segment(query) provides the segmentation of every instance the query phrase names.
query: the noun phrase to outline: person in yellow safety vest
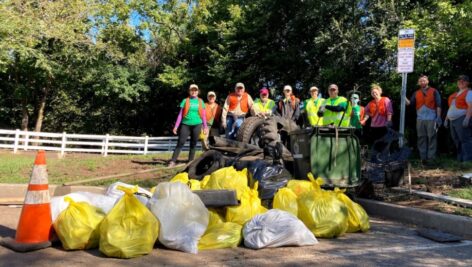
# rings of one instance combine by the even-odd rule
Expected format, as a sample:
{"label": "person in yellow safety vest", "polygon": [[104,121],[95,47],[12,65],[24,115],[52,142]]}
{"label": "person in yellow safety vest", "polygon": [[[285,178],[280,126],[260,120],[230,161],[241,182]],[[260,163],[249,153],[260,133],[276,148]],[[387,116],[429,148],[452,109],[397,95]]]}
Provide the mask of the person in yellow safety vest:
{"label": "person in yellow safety vest", "polygon": [[331,84],[328,88],[329,95],[330,97],[324,101],[318,112],[318,116],[323,117],[323,125],[326,126],[331,125],[337,127],[349,127],[350,121],[351,105],[349,105],[346,98],[338,95],[340,90],[336,84]]}
{"label": "person in yellow safety vest", "polygon": [[270,99],[269,98],[269,91],[268,89],[264,87],[258,92],[260,93],[260,97],[255,100],[251,110],[251,113],[253,116],[268,117],[275,113],[276,106],[274,100]]}
{"label": "person in yellow safety vest", "polygon": [[311,98],[305,100],[303,107],[303,111],[302,112],[306,113],[307,118],[311,126],[319,126],[323,125],[323,118],[318,116],[318,111],[320,107],[321,107],[325,100],[324,98],[320,98],[319,95],[319,90],[316,86],[312,86],[309,91],[310,91]]}

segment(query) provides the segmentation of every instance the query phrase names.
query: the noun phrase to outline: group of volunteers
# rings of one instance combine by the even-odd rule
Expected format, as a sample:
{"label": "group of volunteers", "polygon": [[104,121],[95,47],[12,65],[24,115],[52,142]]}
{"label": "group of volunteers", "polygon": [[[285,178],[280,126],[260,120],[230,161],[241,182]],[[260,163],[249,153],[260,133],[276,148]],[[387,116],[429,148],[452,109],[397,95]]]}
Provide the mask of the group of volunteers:
{"label": "group of volunteers", "polygon": [[[190,135],[190,142],[189,161],[193,160],[195,155],[195,148],[200,134],[214,136],[220,134],[220,129],[224,129],[225,136],[229,139],[236,139],[236,135],[245,118],[252,116],[268,117],[273,116],[279,116],[305,126],[312,127],[322,126],[351,127],[355,129],[355,134],[361,136],[363,127],[370,118],[370,140],[377,140],[383,137],[392,125],[393,108],[392,102],[388,97],[382,96],[382,88],[376,84],[372,85],[370,91],[372,99],[365,107],[361,106],[359,93],[354,91],[349,95],[349,99],[339,95],[339,87],[335,84],[330,84],[328,88],[328,98],[320,98],[319,87],[313,86],[309,89],[310,97],[302,102],[294,95],[291,85],[285,85],[283,89],[283,97],[277,102],[270,98],[270,90],[265,87],[259,90],[259,97],[254,100],[247,92],[244,84],[239,82],[234,86],[234,91],[228,95],[222,107],[216,103],[216,94],[213,90],[207,93],[207,104],[199,96],[199,87],[195,84],[191,84],[188,91],[189,96],[180,103],[180,111],[173,129],[173,133],[179,136],[177,145],[168,166],[174,166],[182,148]],[[416,108],[417,119],[416,124],[418,140],[417,144],[421,160],[426,164],[431,164],[436,157],[437,139],[437,130],[443,123],[441,116],[441,97],[439,91],[429,85],[428,76],[423,75],[418,78],[419,89],[405,103]],[[472,125],[470,119],[472,115],[472,92],[470,88],[470,78],[466,75],[460,75],[456,82],[458,90],[449,97],[448,102],[449,107],[444,122],[444,127],[450,127],[451,136],[457,149],[457,160],[462,161],[472,161]]]}

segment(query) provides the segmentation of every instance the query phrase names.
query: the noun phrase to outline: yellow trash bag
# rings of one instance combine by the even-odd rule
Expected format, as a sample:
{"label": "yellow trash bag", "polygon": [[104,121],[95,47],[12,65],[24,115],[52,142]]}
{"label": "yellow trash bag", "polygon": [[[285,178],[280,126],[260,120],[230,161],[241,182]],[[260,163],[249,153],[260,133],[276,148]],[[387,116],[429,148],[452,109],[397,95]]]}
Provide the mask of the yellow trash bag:
{"label": "yellow trash bag", "polygon": [[339,200],[333,192],[322,190],[313,190],[304,194],[298,198],[298,215],[299,217],[316,237],[330,238],[342,235],[347,231],[348,225],[348,213],[347,208],[343,202]]}
{"label": "yellow trash bag", "polygon": [[290,188],[280,188],[276,194],[275,195],[273,201],[273,208],[289,212],[293,214],[293,215],[297,217],[298,213],[298,209],[297,196]]}
{"label": "yellow trash bag", "polygon": [[233,222],[242,225],[256,215],[261,214],[267,211],[267,209],[261,205],[261,200],[258,196],[258,182],[256,182],[253,189],[247,188],[242,194],[239,206],[233,207],[228,207],[226,214],[226,222]]}
{"label": "yellow trash bag", "polygon": [[210,175],[206,175],[206,177],[205,175],[201,181],[200,180],[200,185],[202,189],[206,188],[206,184],[207,186],[209,179],[210,181]]}
{"label": "yellow trash bag", "polygon": [[345,194],[344,195],[345,190],[342,190],[338,188],[335,188],[335,193],[338,199],[342,201],[346,205],[348,212],[348,228],[347,232],[351,233],[360,231],[365,232],[369,230],[370,228],[369,218],[365,210],[357,203],[353,201]]}
{"label": "yellow trash bag", "polygon": [[152,250],[158,236],[159,228],[159,224],[156,218],[133,194],[139,190],[137,186],[133,188],[126,188],[118,185],[118,189],[124,191],[125,194],[108,214],[102,222],[100,229],[100,235],[99,250],[106,255],[110,257],[125,258],[131,258],[146,254]]}
{"label": "yellow trash bag", "polygon": [[242,229],[242,225],[236,223],[230,222],[220,223],[212,225],[208,227],[205,233],[199,241],[198,246],[200,250],[216,249],[225,248],[233,248],[237,247],[240,243],[242,239],[241,231]]}
{"label": "yellow trash bag", "polygon": [[199,180],[193,179],[189,179],[188,184],[191,190],[201,190],[201,182]]}
{"label": "yellow trash bag", "polygon": [[323,184],[323,180],[322,178],[318,178],[315,180],[312,174],[308,173],[307,177],[309,178],[309,181],[305,180],[289,180],[286,187],[291,189],[297,196],[298,197],[312,190],[317,190],[321,189],[321,185]]}
{"label": "yellow trash bag", "polygon": [[55,230],[65,250],[88,249],[98,247],[100,235],[99,228],[100,224],[105,217],[105,215],[102,210],[91,205],[86,202],[76,202],[71,198],[66,196],[64,200],[70,204],[64,211],[63,210],[53,224]]}
{"label": "yellow trash bag", "polygon": [[229,166],[231,167],[222,168],[212,173],[208,181],[203,189],[223,189],[236,190],[237,198],[239,201],[241,198],[241,196],[244,191],[250,187],[248,187],[247,168],[240,171],[235,170],[233,166]]}
{"label": "yellow trash bag", "polygon": [[150,190],[149,190],[151,194],[154,194],[155,191],[157,186],[152,187]]}
{"label": "yellow trash bag", "polygon": [[220,214],[216,210],[212,209],[208,209],[209,213],[209,220],[208,227],[212,226],[212,225],[224,223],[224,220]]}
{"label": "yellow trash bag", "polygon": [[187,172],[182,172],[177,174],[169,181],[172,182],[180,182],[187,185],[189,183],[189,179],[188,174]]}

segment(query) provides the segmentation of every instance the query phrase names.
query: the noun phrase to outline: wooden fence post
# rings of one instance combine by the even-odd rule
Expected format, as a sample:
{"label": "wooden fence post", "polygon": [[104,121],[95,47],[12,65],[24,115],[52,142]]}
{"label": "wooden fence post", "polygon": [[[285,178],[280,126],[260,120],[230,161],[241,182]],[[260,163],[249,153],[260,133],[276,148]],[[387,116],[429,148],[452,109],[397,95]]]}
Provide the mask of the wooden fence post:
{"label": "wooden fence post", "polygon": [[66,132],[63,132],[62,135],[61,150],[61,154],[60,154],[62,158],[64,155],[65,150],[66,146],[66,143],[67,139]]}
{"label": "wooden fence post", "polygon": [[147,155],[148,150],[148,146],[149,138],[146,134],[145,138],[144,149],[144,155]]}
{"label": "wooden fence post", "polygon": [[19,142],[19,138],[20,130],[18,129],[16,129],[14,143],[13,153],[17,153]]}

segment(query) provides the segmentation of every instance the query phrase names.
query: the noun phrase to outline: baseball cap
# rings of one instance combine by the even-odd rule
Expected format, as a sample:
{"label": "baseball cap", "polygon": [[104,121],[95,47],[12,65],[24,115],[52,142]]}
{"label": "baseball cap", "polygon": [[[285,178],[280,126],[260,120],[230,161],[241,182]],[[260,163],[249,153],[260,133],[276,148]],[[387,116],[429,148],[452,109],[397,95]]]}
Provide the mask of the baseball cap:
{"label": "baseball cap", "polygon": [[264,87],[265,88],[260,89],[259,93],[261,94],[265,94],[268,95],[269,94],[269,90],[268,89]]}
{"label": "baseball cap", "polygon": [[196,84],[192,84],[189,86],[189,90],[194,89],[195,89],[199,90],[198,86]]}
{"label": "baseball cap", "polygon": [[319,89],[315,86],[313,86],[309,89],[310,93],[312,91],[316,91],[314,90],[319,91]]}
{"label": "baseball cap", "polygon": [[244,88],[245,90],[245,86],[242,82],[238,82],[235,86],[235,90],[237,88]]}
{"label": "baseball cap", "polygon": [[292,91],[292,87],[289,85],[285,85],[283,91]]}
{"label": "baseball cap", "polygon": [[216,98],[216,93],[214,91],[210,91],[207,93],[207,97],[211,96],[215,96]]}
{"label": "baseball cap", "polygon": [[462,75],[458,76],[458,80],[457,78],[458,81],[461,80],[468,82],[470,82],[470,80],[469,76],[465,75]]}

